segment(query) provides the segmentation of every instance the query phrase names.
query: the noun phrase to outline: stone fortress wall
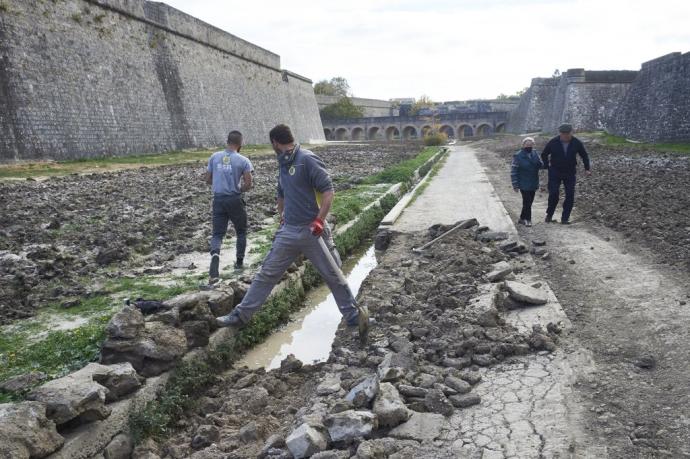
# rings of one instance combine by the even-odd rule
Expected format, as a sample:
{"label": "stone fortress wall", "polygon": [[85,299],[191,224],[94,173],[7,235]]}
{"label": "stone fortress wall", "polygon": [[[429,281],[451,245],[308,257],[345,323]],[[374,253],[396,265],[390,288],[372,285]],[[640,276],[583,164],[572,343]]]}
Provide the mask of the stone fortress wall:
{"label": "stone fortress wall", "polygon": [[240,129],[248,143],[267,143],[267,133],[277,122],[289,124],[301,142],[323,142],[323,131],[310,80],[280,68],[279,56],[192,17],[163,3],[139,0],[11,0],[0,13],[0,161],[32,159],[64,159],[155,152],[194,147],[211,147],[223,145],[229,129]]}
{"label": "stone fortress wall", "polygon": [[509,130],[518,133],[544,131],[553,133],[561,123],[570,122],[580,131],[604,130],[611,119],[616,108],[631,86],[637,72],[633,71],[588,71],[584,69],[569,69],[558,78],[535,78],[521,99],[517,109],[511,114]]}
{"label": "stone fortress wall", "polygon": [[683,54],[676,52],[658,58],[643,64],[641,69],[630,90],[617,108],[609,129],[614,134],[637,140],[676,142],[690,141],[690,52]]}
{"label": "stone fortress wall", "polygon": [[571,69],[556,78],[534,78],[529,88],[521,98],[519,105],[509,116],[508,131],[515,133],[542,132],[555,132],[559,124],[566,122],[573,124],[577,131],[605,130],[610,133],[641,141],[690,141],[690,53],[672,53],[642,64],[641,71],[592,71],[581,69]]}

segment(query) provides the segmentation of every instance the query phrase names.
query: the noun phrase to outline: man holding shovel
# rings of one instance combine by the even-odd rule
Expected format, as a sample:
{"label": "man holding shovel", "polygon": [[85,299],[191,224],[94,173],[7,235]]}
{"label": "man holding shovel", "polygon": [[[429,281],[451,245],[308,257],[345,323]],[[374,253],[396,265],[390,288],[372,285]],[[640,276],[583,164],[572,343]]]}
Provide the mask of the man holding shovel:
{"label": "man holding shovel", "polygon": [[360,315],[353,295],[340,271],[340,257],[334,246],[330,230],[326,218],[334,198],[334,186],[322,160],[296,143],[289,127],[281,124],[271,129],[269,136],[279,164],[279,172],[277,196],[277,206],[281,219],[281,224],[275,236],[272,247],[241,303],[229,314],[216,319],[220,327],[243,327],[263,304],[273,288],[280,280],[287,268],[302,254],[313,264],[332,292],[339,309],[349,326],[359,325]]}

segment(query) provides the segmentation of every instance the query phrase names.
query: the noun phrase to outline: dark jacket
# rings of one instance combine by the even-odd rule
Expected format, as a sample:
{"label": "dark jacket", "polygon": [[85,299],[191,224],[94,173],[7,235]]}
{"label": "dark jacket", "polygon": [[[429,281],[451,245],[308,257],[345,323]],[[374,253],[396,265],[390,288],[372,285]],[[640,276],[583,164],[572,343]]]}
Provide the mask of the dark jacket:
{"label": "dark jacket", "polygon": [[564,152],[559,136],[556,136],[547,143],[542,152],[541,157],[545,169],[551,168],[564,175],[576,174],[577,159],[576,155],[581,155],[585,170],[590,170],[590,164],[589,157],[582,142],[575,137],[571,138],[567,152]]}
{"label": "dark jacket", "polygon": [[511,180],[513,188],[517,188],[521,190],[529,191],[533,191],[539,188],[539,171],[542,167],[542,163],[536,151],[528,152],[523,149],[514,154],[511,167]]}

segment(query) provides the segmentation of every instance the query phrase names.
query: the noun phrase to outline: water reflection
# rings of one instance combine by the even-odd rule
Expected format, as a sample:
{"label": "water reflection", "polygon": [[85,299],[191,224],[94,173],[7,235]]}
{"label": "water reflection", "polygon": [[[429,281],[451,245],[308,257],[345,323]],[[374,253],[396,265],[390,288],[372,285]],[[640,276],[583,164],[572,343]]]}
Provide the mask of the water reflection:
{"label": "water reflection", "polygon": [[[246,356],[239,362],[238,366],[245,365],[252,369],[264,367],[268,370],[279,367],[281,361],[290,354],[294,354],[298,359],[306,363],[311,363],[315,361],[323,361],[328,358],[337,328],[341,320],[341,315],[338,309],[333,296],[327,286],[322,285],[308,293],[305,303],[305,307],[300,311],[293,321],[274,333],[263,343],[248,352]],[[356,254],[345,262],[344,271],[353,294],[357,295],[362,282],[377,265],[374,246],[370,246],[359,258]]]}

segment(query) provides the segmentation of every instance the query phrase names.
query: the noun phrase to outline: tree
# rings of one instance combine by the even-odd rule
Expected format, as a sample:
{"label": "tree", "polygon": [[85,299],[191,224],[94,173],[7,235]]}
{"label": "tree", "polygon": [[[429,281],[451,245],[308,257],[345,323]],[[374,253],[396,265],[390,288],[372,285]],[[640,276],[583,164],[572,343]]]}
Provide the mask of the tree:
{"label": "tree", "polygon": [[435,107],[436,104],[432,101],[430,97],[426,95],[422,95],[419,99],[416,100],[410,111],[410,116],[416,116],[422,109]]}
{"label": "tree", "polygon": [[512,95],[507,95],[503,93],[499,94],[496,98],[496,100],[503,100],[518,99],[530,88],[526,87],[521,90],[516,91],[516,93]]}
{"label": "tree", "polygon": [[334,77],[329,80],[321,80],[314,85],[314,93],[322,95],[347,97],[351,95],[350,92],[350,87],[348,81],[342,77]]}
{"label": "tree", "polygon": [[349,97],[342,97],[335,103],[324,107],[320,112],[322,119],[342,119],[363,117],[364,113],[362,108],[354,105]]}

